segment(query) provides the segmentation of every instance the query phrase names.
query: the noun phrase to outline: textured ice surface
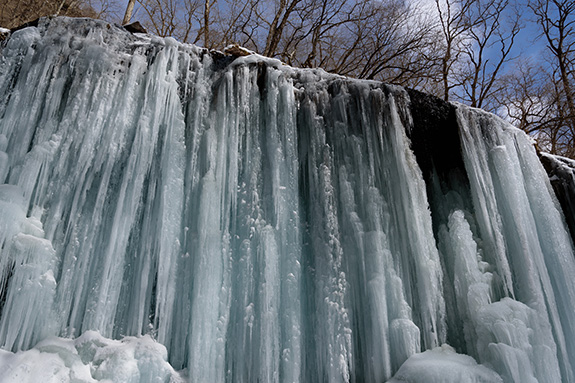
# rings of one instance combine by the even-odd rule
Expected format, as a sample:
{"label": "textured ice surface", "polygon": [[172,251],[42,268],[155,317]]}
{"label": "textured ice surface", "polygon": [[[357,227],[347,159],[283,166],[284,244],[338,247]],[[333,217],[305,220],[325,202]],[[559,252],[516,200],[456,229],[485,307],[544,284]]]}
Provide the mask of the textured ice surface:
{"label": "textured ice surface", "polygon": [[[100,21],[54,18],[13,33],[1,46],[0,106],[0,344],[7,373],[21,374],[31,381],[63,380],[164,381],[183,379],[196,382],[381,382],[391,379],[422,379],[429,364],[430,381],[574,382],[575,297],[573,245],[546,175],[527,137],[491,115],[459,105],[457,111],[462,165],[457,174],[439,172],[425,182],[406,132],[414,130],[409,94],[401,88],[329,75],[320,70],[296,70],[254,54],[234,59],[167,39],[129,33]],[[434,163],[425,165],[433,176]]]}
{"label": "textured ice surface", "polygon": [[120,340],[112,340],[104,338],[94,331],[89,331],[74,340],[51,337],[42,341],[32,349],[16,353],[0,350],[0,381],[4,383],[27,383],[40,382],[49,383],[64,382],[87,383],[98,382],[137,383],[168,382],[172,383],[185,382],[185,378],[173,370],[167,361],[167,353],[164,347],[147,336],[138,338],[132,337],[127,337]]}
{"label": "textured ice surface", "polygon": [[424,383],[431,382],[454,383],[464,382],[477,383],[493,383],[504,382],[498,374],[482,365],[478,365],[472,357],[465,355],[457,354],[454,349],[447,345],[440,346],[412,356],[404,363],[394,377],[387,382],[390,383]]}

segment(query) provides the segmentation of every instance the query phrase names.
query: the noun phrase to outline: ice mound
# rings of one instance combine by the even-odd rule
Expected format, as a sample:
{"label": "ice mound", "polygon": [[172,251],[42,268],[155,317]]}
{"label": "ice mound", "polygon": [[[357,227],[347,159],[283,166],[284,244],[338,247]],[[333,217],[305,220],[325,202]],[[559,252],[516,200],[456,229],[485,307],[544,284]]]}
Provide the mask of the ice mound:
{"label": "ice mound", "polygon": [[150,336],[134,337],[126,337],[121,340],[111,340],[103,337],[95,331],[88,331],[76,339],[68,339],[53,337],[43,340],[30,350],[13,353],[0,349],[0,382],[7,383],[34,383],[38,382],[49,383],[72,382],[76,383],[107,382],[127,383],[168,382],[174,383],[186,381],[167,361],[167,352],[165,347],[153,340]]}
{"label": "ice mound", "polygon": [[426,383],[431,382],[454,383],[492,383],[503,382],[502,378],[492,370],[482,365],[477,364],[475,360],[470,356],[456,353],[454,349],[448,345],[445,344],[439,347],[412,356],[404,363],[395,375],[388,383]]}

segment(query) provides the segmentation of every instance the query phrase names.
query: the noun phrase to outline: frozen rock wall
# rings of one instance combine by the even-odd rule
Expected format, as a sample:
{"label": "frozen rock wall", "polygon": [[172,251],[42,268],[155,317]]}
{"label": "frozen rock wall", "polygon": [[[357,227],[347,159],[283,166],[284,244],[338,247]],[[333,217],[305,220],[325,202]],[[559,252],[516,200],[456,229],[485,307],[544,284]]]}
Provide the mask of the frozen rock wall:
{"label": "frozen rock wall", "polygon": [[540,153],[540,159],[549,175],[552,186],[565,214],[566,220],[573,239],[575,242],[575,161],[566,157],[555,156],[545,153]]}
{"label": "frozen rock wall", "polygon": [[0,366],[6,381],[44,376],[46,381],[68,381],[319,382],[375,382],[392,381],[525,382],[575,382],[575,318],[574,251],[563,213],[527,136],[492,115],[459,105],[444,104],[419,93],[374,82],[351,80],[316,70],[297,70],[257,55],[231,57],[148,35],[132,34],[102,21],[56,18],[14,32],[2,45],[0,56],[0,194],[0,347]]}

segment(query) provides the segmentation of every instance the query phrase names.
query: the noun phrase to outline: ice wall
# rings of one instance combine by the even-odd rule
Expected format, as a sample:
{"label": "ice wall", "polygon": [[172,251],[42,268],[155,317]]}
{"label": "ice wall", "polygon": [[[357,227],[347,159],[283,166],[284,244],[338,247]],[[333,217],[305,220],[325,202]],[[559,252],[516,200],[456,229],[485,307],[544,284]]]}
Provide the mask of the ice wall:
{"label": "ice wall", "polygon": [[[18,355],[4,358],[10,372],[41,350],[63,360],[70,381],[127,380],[143,376],[199,382],[384,382],[396,374],[394,381],[436,381],[575,382],[575,288],[569,277],[575,275],[574,245],[544,170],[525,135],[485,112],[440,102],[405,89],[329,75],[320,70],[297,70],[257,55],[235,58],[148,35],[134,35],[101,21],[55,18],[15,32],[0,47],[0,104],[0,346]],[[153,338],[159,345],[126,355],[113,339],[145,335],[144,346]],[[84,337],[106,351],[113,363],[83,349]],[[150,354],[160,354],[149,371],[136,361],[153,359]],[[109,365],[102,376],[95,366]]]}

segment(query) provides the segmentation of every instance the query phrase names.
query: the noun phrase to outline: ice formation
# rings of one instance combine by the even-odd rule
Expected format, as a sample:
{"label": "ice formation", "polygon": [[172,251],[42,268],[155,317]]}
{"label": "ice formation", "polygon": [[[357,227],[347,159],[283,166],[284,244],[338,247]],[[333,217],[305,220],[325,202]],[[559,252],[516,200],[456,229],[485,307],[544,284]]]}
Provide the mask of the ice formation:
{"label": "ice formation", "polygon": [[328,75],[320,70],[297,70],[254,54],[237,58],[214,53],[170,39],[130,33],[104,22],[84,19],[51,18],[12,33],[0,46],[0,348],[0,379],[4,382],[41,381],[304,382],[575,382],[575,257],[564,215],[545,172],[527,136],[492,115],[459,105],[450,105],[402,88]]}
{"label": "ice formation", "polygon": [[545,153],[540,153],[541,160],[549,175],[551,183],[565,214],[567,223],[574,241],[575,241],[575,160],[559,156],[555,156]]}

